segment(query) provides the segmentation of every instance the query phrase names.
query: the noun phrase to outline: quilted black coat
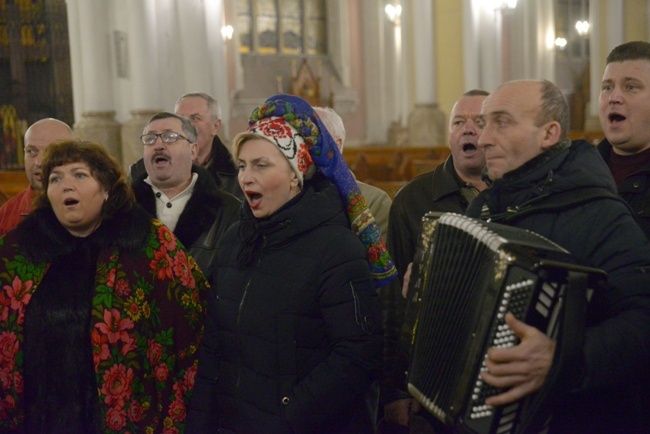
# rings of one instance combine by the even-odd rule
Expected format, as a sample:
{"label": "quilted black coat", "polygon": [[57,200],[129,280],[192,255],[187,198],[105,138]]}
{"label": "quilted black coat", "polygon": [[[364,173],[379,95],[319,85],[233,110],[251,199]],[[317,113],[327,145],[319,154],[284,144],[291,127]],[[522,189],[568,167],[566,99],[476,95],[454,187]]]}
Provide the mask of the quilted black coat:
{"label": "quilted black coat", "polygon": [[[556,145],[517,169],[507,173],[471,202],[467,215],[478,217],[487,205],[492,221],[501,221],[536,232],[559,244],[588,265],[605,270],[608,274],[608,287],[594,291],[587,312],[587,327],[581,365],[575,366],[571,384],[565,384],[566,396],[558,406],[550,432],[619,433],[646,432],[650,424],[650,397],[646,390],[650,382],[650,254],[650,248],[645,236],[625,202],[616,195],[617,189],[611,174],[594,146],[584,141],[573,142],[565,141]],[[560,209],[515,216],[530,207],[551,205],[561,199],[565,206]],[[599,192],[594,199],[587,202],[579,202],[590,190]],[[567,193],[575,199],[566,203]]]}
{"label": "quilted black coat", "polygon": [[328,180],[318,179],[306,184],[304,191],[267,219],[254,219],[245,203],[243,220],[229,229],[223,239],[214,276],[214,292],[210,300],[196,386],[190,410],[189,433],[231,433],[372,433],[377,396],[372,394],[372,387],[381,370],[382,339],[377,299],[363,246],[351,230],[337,190]]}

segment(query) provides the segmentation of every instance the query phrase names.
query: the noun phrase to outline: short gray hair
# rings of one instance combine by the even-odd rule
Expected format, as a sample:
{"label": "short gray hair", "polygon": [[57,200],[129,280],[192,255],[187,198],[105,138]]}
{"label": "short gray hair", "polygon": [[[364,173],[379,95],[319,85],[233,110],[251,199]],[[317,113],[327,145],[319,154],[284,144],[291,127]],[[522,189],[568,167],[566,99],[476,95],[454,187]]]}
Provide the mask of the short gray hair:
{"label": "short gray hair", "polygon": [[561,129],[560,140],[564,139],[569,129],[569,107],[560,89],[553,83],[547,80],[541,80],[542,105],[537,118],[537,126],[541,126],[549,122],[554,121],[559,122]]}
{"label": "short gray hair", "polygon": [[178,99],[175,104],[175,109],[182,99],[193,97],[197,97],[202,99],[207,102],[208,110],[211,115],[213,120],[221,120],[221,109],[219,104],[217,100],[209,94],[201,92],[193,92],[185,94]]}
{"label": "short gray hair", "polygon": [[343,145],[345,142],[346,132],[344,124],[342,119],[335,110],[329,107],[313,107],[313,108],[330,134],[335,139],[340,138],[342,143],[341,146],[341,153],[343,150]]}

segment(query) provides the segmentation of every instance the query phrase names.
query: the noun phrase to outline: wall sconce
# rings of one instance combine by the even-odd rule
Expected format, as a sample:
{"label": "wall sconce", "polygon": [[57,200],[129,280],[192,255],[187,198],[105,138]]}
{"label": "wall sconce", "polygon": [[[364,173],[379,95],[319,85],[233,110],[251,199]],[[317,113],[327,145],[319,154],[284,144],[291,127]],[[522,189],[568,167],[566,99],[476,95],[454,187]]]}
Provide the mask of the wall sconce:
{"label": "wall sconce", "polygon": [[226,25],[221,28],[221,32],[223,40],[226,41],[231,40],[233,36],[234,30],[234,28],[230,25]]}
{"label": "wall sconce", "polygon": [[584,36],[588,34],[590,25],[588,21],[584,20],[586,21],[577,21],[575,25],[577,32],[580,36]]}
{"label": "wall sconce", "polygon": [[385,8],[385,12],[389,20],[393,23],[397,25],[401,24],[400,23],[401,12],[402,10],[401,5],[397,5],[393,6],[392,4],[388,4]]}
{"label": "wall sconce", "polygon": [[559,37],[555,39],[554,43],[556,47],[560,50],[564,50],[567,44],[567,40],[566,39],[562,37]]}

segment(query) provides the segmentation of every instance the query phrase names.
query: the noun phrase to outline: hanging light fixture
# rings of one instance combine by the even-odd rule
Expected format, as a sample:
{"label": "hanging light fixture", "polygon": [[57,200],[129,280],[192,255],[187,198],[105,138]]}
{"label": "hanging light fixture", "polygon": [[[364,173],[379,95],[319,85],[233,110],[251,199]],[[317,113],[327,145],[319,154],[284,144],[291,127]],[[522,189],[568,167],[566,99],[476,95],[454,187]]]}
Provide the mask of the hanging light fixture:
{"label": "hanging light fixture", "polygon": [[385,12],[388,18],[392,23],[399,24],[402,9],[400,4],[396,5],[388,4],[385,8]]}
{"label": "hanging light fixture", "polygon": [[580,36],[584,36],[588,34],[590,25],[588,21],[584,20],[585,21],[581,20],[576,22],[575,27],[577,31]]}
{"label": "hanging light fixture", "polygon": [[231,40],[233,36],[234,30],[234,28],[230,25],[226,25],[221,28],[221,32],[223,40],[226,41]]}

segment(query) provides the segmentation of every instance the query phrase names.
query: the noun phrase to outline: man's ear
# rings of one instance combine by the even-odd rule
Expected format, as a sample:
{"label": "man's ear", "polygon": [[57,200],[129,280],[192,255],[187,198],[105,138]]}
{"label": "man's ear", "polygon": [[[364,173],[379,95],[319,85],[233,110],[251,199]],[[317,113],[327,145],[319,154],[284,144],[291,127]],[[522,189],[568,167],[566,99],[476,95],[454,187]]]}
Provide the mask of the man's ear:
{"label": "man's ear", "polygon": [[341,153],[343,152],[343,141],[341,137],[337,137],[336,139],[335,137],[335,142],[338,148]]}
{"label": "man's ear", "polygon": [[543,126],[544,134],[541,146],[542,150],[545,150],[555,145],[560,141],[561,133],[561,124],[557,121],[551,121]]}
{"label": "man's ear", "polygon": [[197,158],[199,153],[198,144],[196,143],[192,143],[191,146],[191,157],[193,162],[195,162]]}
{"label": "man's ear", "polygon": [[217,134],[221,127],[222,123],[220,119],[215,119],[212,124],[212,128],[211,132],[213,136],[217,135]]}

